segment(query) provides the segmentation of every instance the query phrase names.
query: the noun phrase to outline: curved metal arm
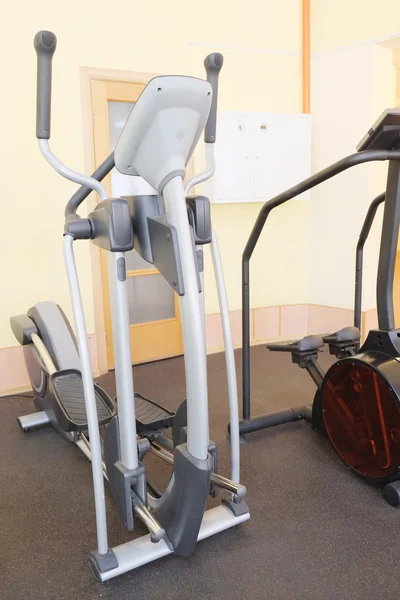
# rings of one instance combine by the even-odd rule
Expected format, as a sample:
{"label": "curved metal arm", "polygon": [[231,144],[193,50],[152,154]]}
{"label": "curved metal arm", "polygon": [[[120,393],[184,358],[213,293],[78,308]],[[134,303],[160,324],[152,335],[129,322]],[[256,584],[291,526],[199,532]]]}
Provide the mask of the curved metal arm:
{"label": "curved metal arm", "polygon": [[216,140],[217,107],[218,95],[218,84],[219,74],[223,65],[223,56],[219,53],[212,53],[206,57],[204,64],[207,75],[207,79],[212,86],[213,94],[212,102],[208,119],[204,131],[204,135],[207,169],[203,172],[192,177],[185,185],[185,196],[187,196],[193,187],[211,178],[215,172],[215,167],[214,144]]}
{"label": "curved metal arm", "polygon": [[190,178],[186,184],[184,190],[185,196],[188,196],[191,190],[194,186],[199,184],[211,178],[215,172],[216,167],[215,162],[214,147],[214,143],[206,143],[205,146],[206,157],[206,161],[207,169],[201,173]]}
{"label": "curved metal arm", "polygon": [[107,199],[108,195],[104,187],[97,181],[90,177],[70,169],[63,163],[58,158],[51,150],[49,146],[49,142],[51,125],[51,105],[52,83],[52,61],[57,45],[57,39],[54,33],[47,31],[39,31],[34,38],[34,45],[37,55],[37,102],[36,125],[36,132],[41,152],[47,162],[63,177],[79,184],[84,185],[97,192],[102,200]]}
{"label": "curved metal arm", "polygon": [[96,180],[91,177],[69,169],[65,164],[61,162],[51,150],[47,139],[39,139],[39,146],[43,156],[50,165],[61,175],[65,178],[77,183],[88,187],[97,192],[102,200],[109,198],[107,192],[104,186]]}
{"label": "curved metal arm", "polygon": [[[73,195],[70,199],[66,206],[65,211],[65,217],[66,217],[76,212],[81,203],[86,199],[93,190],[92,188],[85,185],[81,185],[81,186]],[[92,172],[91,178],[101,182],[111,171],[115,167],[114,155],[113,151],[93,173]]]}
{"label": "curved metal arm", "polygon": [[250,258],[263,228],[270,211],[276,207],[329,179],[354,166],[367,162],[375,161],[400,160],[400,151],[372,150],[367,150],[350,155],[328,167],[322,170],[270,200],[265,203],[260,211],[245,248],[242,257],[244,261]]}

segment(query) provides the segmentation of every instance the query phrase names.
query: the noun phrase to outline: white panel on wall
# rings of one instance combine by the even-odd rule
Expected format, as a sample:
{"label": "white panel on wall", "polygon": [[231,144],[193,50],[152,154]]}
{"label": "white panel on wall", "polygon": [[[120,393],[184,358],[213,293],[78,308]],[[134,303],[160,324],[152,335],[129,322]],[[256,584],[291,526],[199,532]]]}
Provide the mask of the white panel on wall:
{"label": "white panel on wall", "polygon": [[254,115],[252,123],[252,134],[254,142],[254,151],[255,157],[253,182],[254,186],[253,196],[255,201],[264,201],[277,195],[308,177],[311,171],[311,150],[310,119],[308,115],[274,115],[261,113],[258,115]]}
{"label": "white panel on wall", "polygon": [[226,113],[218,113],[218,120],[217,141],[215,151],[218,174],[212,179],[215,187],[214,195],[218,202],[248,202],[251,187],[252,167],[249,156],[251,150],[249,133],[252,125],[251,116],[243,113]]}
{"label": "white panel on wall", "polygon": [[[204,193],[209,196],[212,202],[224,203],[235,202],[264,202],[310,176],[311,172],[311,115],[298,115],[270,113],[247,113],[219,112],[216,148],[216,173],[210,183],[204,186]],[[300,197],[308,198],[308,192]]]}

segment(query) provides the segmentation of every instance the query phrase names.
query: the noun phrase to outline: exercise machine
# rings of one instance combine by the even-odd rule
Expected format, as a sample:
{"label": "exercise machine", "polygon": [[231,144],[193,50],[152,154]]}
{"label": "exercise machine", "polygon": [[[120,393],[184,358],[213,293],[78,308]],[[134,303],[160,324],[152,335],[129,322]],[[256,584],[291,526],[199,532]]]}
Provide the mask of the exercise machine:
{"label": "exercise machine", "polygon": [[[62,309],[52,302],[39,303],[26,314],[11,318],[11,328],[22,346],[38,412],[18,418],[23,431],[49,424],[81,449],[91,461],[92,468],[98,548],[89,554],[89,564],[97,580],[104,581],[171,553],[186,557],[193,553],[197,541],[246,521],[250,515],[244,497],[246,490],[239,482],[239,452],[238,409],[231,400],[234,392],[230,383],[230,408],[231,428],[237,432],[230,442],[234,480],[218,475],[216,448],[209,438],[206,353],[201,294],[200,255],[194,247],[202,245],[202,235],[211,229],[206,201],[185,198],[183,180],[187,163],[205,127],[207,136],[215,136],[217,77],[223,60],[212,54],[205,60],[210,82],[190,77],[176,76],[155,77],[148,83],[131,112],[114,151],[91,177],[73,171],[63,164],[50,149],[52,59],[56,48],[56,37],[52,32],[42,31],[35,36],[34,43],[38,59],[36,134],[43,157],[60,175],[82,185],[66,205],[63,249],[74,318],[76,337]],[[158,404],[134,392],[129,330],[125,253],[133,249],[156,267],[179,296],[183,338],[187,397],[175,414]],[[88,240],[107,251],[117,396],[115,401],[93,381],[85,322],[74,253],[74,241]],[[120,518],[131,532],[138,517],[150,533],[112,548],[108,544],[104,480],[108,481]],[[159,194],[152,196],[110,198],[100,180],[115,166],[123,174],[143,177]],[[173,466],[172,476],[165,491],[150,493],[143,459],[148,452],[152,452]],[[82,202],[93,189],[101,200],[85,219],[76,212]],[[224,313],[224,286],[216,243],[214,249],[217,281]],[[217,507],[206,510],[208,495],[216,496],[220,489],[227,495]],[[228,377],[232,378],[232,349],[227,348]]]}
{"label": "exercise machine", "polygon": [[[394,108],[383,113],[357,147],[357,153],[350,155],[265,203],[262,207],[244,250],[242,260],[243,346],[243,418],[239,425],[242,437],[254,431],[302,419],[309,421],[314,429],[326,435],[341,459],[352,471],[371,483],[383,486],[385,500],[396,507],[400,502],[400,330],[395,328],[393,301],[393,282],[400,218],[400,111]],[[369,161],[388,161],[387,189],[373,201],[367,213],[358,241],[356,255],[354,326],[345,328],[331,334],[306,336],[300,340],[267,344],[268,350],[291,353],[293,363],[307,370],[317,387],[312,405],[300,406],[250,418],[250,288],[249,267],[250,259],[270,212],[289,200],[352,167]],[[384,202],[384,210],[376,290],[377,294],[378,329],[370,331],[360,349],[363,249],[378,207]],[[330,352],[337,359],[325,374],[318,360],[318,355],[326,343]]]}
{"label": "exercise machine", "polygon": [[[265,346],[271,351],[291,353],[293,363],[306,370],[319,389],[326,373],[318,362],[318,353],[323,351],[324,345],[328,345],[329,353],[339,359],[349,356],[354,356],[360,348],[362,311],[362,283],[364,248],[378,208],[385,201],[385,192],[373,199],[369,207],[359,235],[356,250],[354,309],[353,326],[345,327],[331,334],[315,335],[308,335],[299,340],[269,343]],[[316,420],[312,418],[312,406],[308,405],[294,409],[298,414],[302,414],[304,419],[313,423],[314,429],[324,429],[321,422],[317,425]]]}

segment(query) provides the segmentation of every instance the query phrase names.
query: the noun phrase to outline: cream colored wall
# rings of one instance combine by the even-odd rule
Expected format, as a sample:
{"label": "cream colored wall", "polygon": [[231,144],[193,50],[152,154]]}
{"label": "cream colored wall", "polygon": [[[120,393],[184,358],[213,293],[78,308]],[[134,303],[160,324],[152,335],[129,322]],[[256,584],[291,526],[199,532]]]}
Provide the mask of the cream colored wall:
{"label": "cream colored wall", "polygon": [[[312,63],[313,134],[312,149],[312,159],[313,171],[317,171],[343,157],[356,151],[356,145],[384,109],[394,105],[395,89],[395,70],[393,66],[391,50],[372,44],[314,56]],[[354,273],[355,249],[360,229],[368,207],[373,198],[385,189],[386,164],[373,163],[355,167],[311,191],[310,233],[310,303],[352,309],[354,296]],[[366,246],[365,255],[363,309],[368,310],[376,306],[375,297],[375,284],[382,210],[380,210]]]}
{"label": "cream colored wall", "polygon": [[[307,255],[309,232],[309,202],[301,200],[291,202],[279,208],[270,216],[251,260],[251,307],[260,307],[307,303],[309,290]],[[230,310],[241,310],[241,260],[243,249],[261,207],[260,203],[247,205],[233,205],[229,207],[229,221],[226,220],[227,210],[223,205],[213,205],[212,216],[214,226],[218,234],[219,242],[223,263],[229,301]],[[208,275],[205,283],[208,314],[219,312],[218,301],[213,280],[211,260],[207,249],[206,254],[206,271]]]}
{"label": "cream colored wall", "polygon": [[[221,80],[220,108],[230,110],[301,111],[301,77],[299,53],[301,48],[301,0],[264,1],[252,0],[232,6],[230,0],[216,2],[205,0],[201,4],[178,0],[167,2],[152,0],[137,5],[125,0],[112,4],[90,0],[83,2],[72,0],[65,7],[51,0],[37,0],[23,5],[23,20],[20,5],[11,2],[7,8],[7,24],[0,38],[0,51],[3,58],[3,93],[1,97],[3,143],[0,148],[2,169],[2,222],[0,250],[2,258],[2,292],[0,296],[0,348],[16,343],[9,329],[8,320],[10,315],[26,311],[27,307],[41,300],[55,299],[72,317],[62,256],[63,207],[76,187],[55,174],[40,156],[34,135],[36,59],[32,43],[34,34],[40,29],[52,29],[58,36],[58,47],[54,62],[54,86],[51,147],[71,167],[81,171],[84,167],[81,100],[79,81],[79,67],[86,66],[133,71],[168,73],[175,72],[203,76],[202,62],[206,54],[220,46],[226,58]],[[306,279],[302,274],[303,265],[282,242],[286,237],[293,240],[299,228],[307,224],[307,202],[298,204],[290,214],[284,209],[275,218],[255,257],[254,264],[258,274],[253,280],[253,304],[260,305],[298,301],[303,302],[307,293]],[[260,205],[218,206],[213,208],[214,225],[219,236],[232,310],[240,307],[240,255]],[[88,330],[94,331],[92,284],[88,244],[76,244]],[[212,282],[207,280],[207,312],[216,312],[216,305]],[[286,275],[289,266],[294,277],[289,286]],[[279,250],[271,248],[273,241],[280,242]],[[273,286],[278,286],[281,279],[284,284],[279,293]]]}
{"label": "cream colored wall", "polygon": [[[386,0],[380,2],[378,11],[375,0],[355,0],[351,2],[322,0],[313,0],[312,5],[312,52],[311,73],[312,79],[311,100],[313,120],[313,139],[312,162],[314,172],[338,159],[355,151],[355,146],[384,109],[395,105],[396,70],[394,66],[392,50],[375,42],[384,38],[391,38],[391,47],[396,45],[395,36],[400,34],[400,5],[398,1]],[[377,163],[354,168],[316,189],[311,195],[310,230],[310,303],[352,309],[354,292],[354,268],[355,248],[360,228],[369,204],[376,195],[384,190],[387,165]],[[376,307],[375,288],[382,209],[380,209],[365,249],[363,311]]]}
{"label": "cream colored wall", "polygon": [[347,0],[311,0],[311,10],[312,52],[321,52],[331,50],[342,46],[353,45],[373,39],[377,39],[400,34],[400,3],[396,0]]}

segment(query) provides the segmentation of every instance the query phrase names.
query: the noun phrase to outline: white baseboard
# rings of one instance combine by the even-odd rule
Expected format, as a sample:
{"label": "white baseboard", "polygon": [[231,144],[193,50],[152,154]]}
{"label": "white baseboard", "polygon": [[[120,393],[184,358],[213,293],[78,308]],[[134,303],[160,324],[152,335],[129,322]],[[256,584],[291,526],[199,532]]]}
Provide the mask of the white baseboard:
{"label": "white baseboard", "polygon": [[[255,308],[251,310],[250,318],[251,338],[251,345],[264,344],[271,341],[285,340],[299,338],[309,334],[334,331],[353,323],[353,310],[307,304],[305,305],[291,305]],[[26,392],[31,389],[25,366],[22,346],[14,346],[0,349],[0,397]],[[221,319],[219,314],[206,315],[207,354],[212,354],[224,351]],[[230,313],[233,343],[235,348],[240,348],[242,343],[242,312],[238,310]],[[95,377],[100,376],[97,355],[97,342],[95,334],[90,334],[89,339],[89,346],[91,355],[93,372]],[[372,309],[362,314],[363,333],[377,326],[377,316],[376,309]]]}
{"label": "white baseboard", "polygon": [[[20,394],[31,391],[31,387],[25,365],[22,346],[13,346],[0,349],[0,397]],[[94,377],[100,376],[97,359],[97,343],[95,333],[88,336],[89,342],[89,347]]]}

